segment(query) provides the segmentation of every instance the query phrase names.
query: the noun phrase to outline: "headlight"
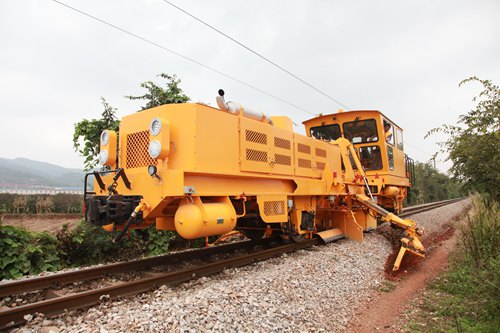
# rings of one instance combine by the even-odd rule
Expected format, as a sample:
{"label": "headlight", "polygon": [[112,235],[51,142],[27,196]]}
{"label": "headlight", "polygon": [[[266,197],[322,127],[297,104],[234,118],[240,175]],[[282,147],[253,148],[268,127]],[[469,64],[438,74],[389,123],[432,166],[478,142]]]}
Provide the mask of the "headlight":
{"label": "headlight", "polygon": [[106,150],[101,150],[101,152],[99,154],[99,163],[103,165],[105,165],[108,160],[108,151]]}
{"label": "headlight", "polygon": [[109,140],[109,134],[108,130],[104,130],[101,134],[100,139],[101,145],[104,146],[108,144]]}
{"label": "headlight", "polygon": [[150,157],[154,158],[158,158],[161,152],[161,143],[157,140],[155,140],[150,142],[148,150],[149,152]]}
{"label": "headlight", "polygon": [[158,118],[154,118],[150,123],[149,129],[151,134],[154,136],[158,135],[159,134],[161,130],[162,124],[161,120]]}

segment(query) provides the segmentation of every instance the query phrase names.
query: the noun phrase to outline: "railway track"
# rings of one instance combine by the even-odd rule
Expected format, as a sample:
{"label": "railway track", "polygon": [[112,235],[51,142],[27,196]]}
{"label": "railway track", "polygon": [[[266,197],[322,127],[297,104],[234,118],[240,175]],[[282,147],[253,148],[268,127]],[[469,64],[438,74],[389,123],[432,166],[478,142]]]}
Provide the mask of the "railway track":
{"label": "railway track", "polygon": [[[163,256],[101,266],[21,280],[0,284],[0,297],[4,297],[37,291],[43,291],[45,299],[32,303],[14,307],[0,307],[0,329],[20,324],[25,321],[24,317],[31,314],[40,313],[47,315],[57,314],[65,311],[94,305],[105,299],[113,299],[146,291],[165,284],[178,284],[192,279],[217,273],[229,268],[238,267],[323,243],[318,237],[298,243],[283,244],[274,242],[270,239],[262,239],[258,241],[246,241],[202,249],[181,252]],[[142,276],[134,280],[111,283],[103,280],[101,288],[93,289],[61,295],[53,287],[84,281],[103,279],[111,274],[129,273],[131,272],[142,272]],[[455,199],[407,208],[400,216],[404,217],[453,203],[463,199]],[[181,263],[185,265],[172,271],[168,269],[163,271],[156,269],[162,266]],[[185,263],[200,260],[205,260],[203,264],[186,267]],[[229,258],[214,261],[214,257],[223,254],[232,254]]]}
{"label": "railway track", "polygon": [[464,198],[457,198],[448,200],[425,204],[404,208],[402,213],[398,215],[399,217],[403,218],[416,214],[434,209],[438,208],[442,206],[454,203],[466,199]]}

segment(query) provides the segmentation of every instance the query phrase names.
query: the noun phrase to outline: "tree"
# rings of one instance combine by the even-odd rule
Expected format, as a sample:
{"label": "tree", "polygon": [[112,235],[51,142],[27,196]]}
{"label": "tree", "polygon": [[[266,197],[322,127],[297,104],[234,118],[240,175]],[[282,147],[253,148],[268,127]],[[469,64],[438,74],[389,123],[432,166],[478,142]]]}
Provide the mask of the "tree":
{"label": "tree", "polygon": [[117,109],[108,104],[103,97],[100,98],[104,108],[100,119],[84,119],[74,125],[73,144],[75,149],[81,156],[85,157],[84,164],[84,169],[89,170],[96,166],[98,162],[98,156],[100,144],[100,136],[101,132],[107,129],[117,131],[118,133],[119,121],[115,115]]}
{"label": "tree", "polygon": [[141,96],[124,96],[131,100],[136,100],[141,99],[147,101],[146,105],[142,107],[142,111],[143,110],[166,104],[171,104],[186,103],[191,99],[186,95],[184,94],[182,90],[179,86],[181,80],[177,78],[175,74],[173,76],[163,73],[157,75],[162,78],[167,80],[167,88],[165,89],[155,84],[154,82],[150,81],[143,82],[140,86],[148,90],[147,93]]}
{"label": "tree", "polygon": [[500,88],[489,80],[482,80],[476,77],[471,77],[462,81],[459,86],[469,82],[478,82],[482,84],[484,90],[472,100],[477,103],[476,108],[464,115],[460,115],[457,125],[443,125],[428,132],[426,137],[439,132],[447,134],[449,139],[439,143],[441,153],[448,153],[448,158],[452,163],[451,171],[455,179],[461,180],[465,185],[466,189],[489,194],[492,199],[499,200],[500,196]]}
{"label": "tree", "polygon": [[416,162],[414,170],[415,172],[415,183],[412,187],[410,193],[412,204],[420,204],[454,198],[461,196],[461,185],[446,175],[440,172],[433,167],[431,163],[424,163]]}

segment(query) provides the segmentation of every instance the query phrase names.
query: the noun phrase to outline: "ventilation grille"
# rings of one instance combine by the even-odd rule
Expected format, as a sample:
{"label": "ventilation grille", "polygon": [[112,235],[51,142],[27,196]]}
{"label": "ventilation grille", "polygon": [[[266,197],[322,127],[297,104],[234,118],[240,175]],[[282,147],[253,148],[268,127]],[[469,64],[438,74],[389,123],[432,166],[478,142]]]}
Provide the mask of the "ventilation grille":
{"label": "ventilation grille", "polygon": [[322,162],[318,162],[320,161],[316,162],[317,168],[317,169],[322,170],[324,170],[326,163]]}
{"label": "ventilation grille", "polygon": [[272,216],[281,215],[285,214],[285,202],[283,201],[265,201],[264,204],[264,214],[267,216]]}
{"label": "ventilation grille", "polygon": [[289,150],[291,149],[291,145],[290,140],[284,139],[279,137],[275,137],[274,140],[274,145],[275,147]]}
{"label": "ventilation grille", "polygon": [[303,159],[299,158],[298,161],[298,166],[302,168],[309,168],[310,170],[311,166],[311,161],[306,159]]}
{"label": "ventilation grille", "polygon": [[267,152],[253,149],[246,149],[246,159],[250,161],[263,162],[267,163],[268,159],[268,157]]}
{"label": "ventilation grille", "polygon": [[326,157],[326,150],[318,148],[316,148],[316,156],[323,157],[327,158]]}
{"label": "ventilation grille", "polygon": [[298,144],[297,148],[298,152],[306,154],[310,154],[311,152],[311,148],[310,146],[299,143]]}
{"label": "ventilation grille", "polygon": [[275,160],[276,164],[284,165],[289,166],[291,166],[291,157],[286,155],[276,154],[275,155]]}
{"label": "ventilation grille", "polygon": [[149,140],[149,131],[144,131],[133,133],[127,135],[126,144],[126,167],[131,168],[146,167],[150,165],[157,165],[157,160],[150,157],[148,152]]}
{"label": "ventilation grille", "polygon": [[262,144],[266,145],[267,143],[267,135],[264,133],[254,131],[246,129],[245,134],[246,141]]}

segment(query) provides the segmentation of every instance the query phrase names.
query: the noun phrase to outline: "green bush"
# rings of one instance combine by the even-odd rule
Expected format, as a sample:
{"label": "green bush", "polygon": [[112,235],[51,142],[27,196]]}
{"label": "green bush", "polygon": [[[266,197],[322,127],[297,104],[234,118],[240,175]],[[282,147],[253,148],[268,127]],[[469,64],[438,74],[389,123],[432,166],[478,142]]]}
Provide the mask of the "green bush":
{"label": "green bush", "polygon": [[124,243],[112,243],[110,234],[101,228],[82,221],[73,229],[69,230],[68,225],[64,225],[62,229],[56,234],[59,244],[59,249],[62,254],[62,258],[66,265],[71,266],[77,266],[95,264],[105,261],[115,259]]}
{"label": "green bush", "polygon": [[0,279],[8,279],[19,278],[27,274],[37,274],[43,271],[53,271],[58,270],[61,266],[57,245],[57,240],[52,236],[46,233],[32,233],[10,226],[4,226],[0,225]]}
{"label": "green bush", "polygon": [[146,245],[148,255],[151,256],[160,255],[168,252],[169,246],[171,241],[176,238],[177,233],[170,231],[166,231],[158,230],[153,227],[148,229]]}
{"label": "green bush", "polygon": [[433,315],[441,318],[436,323],[436,327],[425,327],[426,332],[444,331],[449,332],[500,332],[500,318],[497,313],[500,308],[500,260],[499,256],[500,238],[500,208],[498,203],[484,198],[474,200],[474,215],[467,218],[466,224],[461,231],[459,242],[459,247],[452,259],[451,269],[430,285],[434,297],[425,308]]}
{"label": "green bush", "polygon": [[54,271],[64,267],[82,266],[106,262],[132,259],[145,256],[160,255],[168,252],[171,241],[177,237],[175,232],[167,231],[159,231],[152,227],[145,230],[133,230],[117,244],[111,241],[112,235],[101,228],[82,221],[72,231],[65,224],[55,237],[47,233],[36,233],[10,226],[0,226],[0,279],[11,279],[18,278],[28,274],[37,274],[43,271]]}

